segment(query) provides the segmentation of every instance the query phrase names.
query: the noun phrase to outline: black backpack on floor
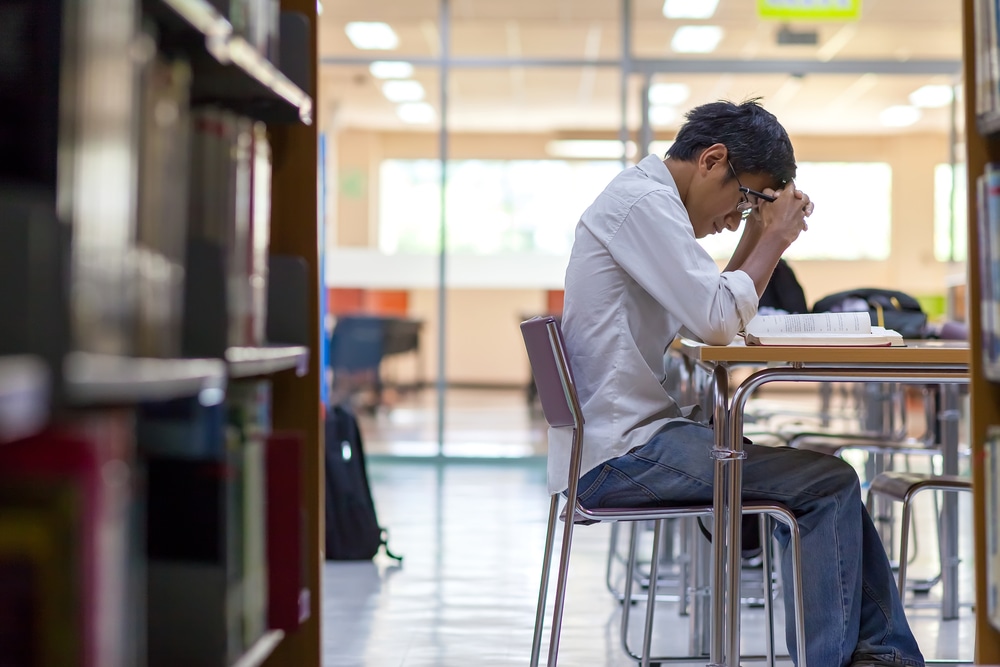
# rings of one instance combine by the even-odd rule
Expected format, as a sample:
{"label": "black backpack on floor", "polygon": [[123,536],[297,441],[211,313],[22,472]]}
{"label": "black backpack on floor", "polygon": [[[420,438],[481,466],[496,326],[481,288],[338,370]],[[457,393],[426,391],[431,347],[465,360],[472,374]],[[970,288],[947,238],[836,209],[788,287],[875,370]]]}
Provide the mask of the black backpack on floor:
{"label": "black backpack on floor", "polygon": [[402,557],[392,554],[387,545],[387,530],[379,526],[368,480],[361,434],[355,415],[343,406],[336,405],[328,410],[325,422],[325,513],[325,560],[365,560],[373,558],[382,546],[389,557],[401,561]]}

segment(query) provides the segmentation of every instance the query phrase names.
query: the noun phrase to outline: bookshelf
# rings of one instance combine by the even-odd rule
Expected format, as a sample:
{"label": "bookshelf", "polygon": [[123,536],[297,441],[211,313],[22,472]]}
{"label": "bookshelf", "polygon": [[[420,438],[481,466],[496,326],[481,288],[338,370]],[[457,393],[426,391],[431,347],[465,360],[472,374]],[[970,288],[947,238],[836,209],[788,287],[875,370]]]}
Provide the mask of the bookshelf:
{"label": "bookshelf", "polygon": [[207,390],[224,391],[226,382],[226,365],[218,359],[174,359],[136,358],[81,352],[72,352],[66,356],[63,373],[65,394],[68,404],[77,407],[130,404],[140,401],[155,401],[194,395]]}
{"label": "bookshelf", "polygon": [[320,666],[322,478],[319,329],[316,129],[311,127],[316,76],[316,4],[294,0],[13,0],[0,6],[0,22],[7,30],[13,85],[0,90],[0,248],[0,299],[7,322],[0,335],[0,616],[23,619],[0,647],[0,662],[115,667],[185,664],[193,667]]}
{"label": "bookshelf", "polygon": [[987,537],[994,528],[987,523],[988,485],[996,483],[987,476],[983,465],[986,437],[991,426],[1000,424],[1000,385],[987,379],[982,361],[984,345],[981,276],[989,269],[982,260],[977,215],[978,205],[977,182],[987,163],[1000,160],[1000,116],[994,111],[977,114],[978,97],[983,70],[980,52],[977,48],[977,28],[984,28],[986,21],[976,21],[976,13],[986,5],[975,0],[963,0],[963,33],[964,55],[963,62],[964,116],[966,132],[966,153],[968,180],[969,242],[968,261],[968,319],[973,361],[970,374],[971,417],[969,437],[972,449],[973,509],[973,523],[975,538],[975,624],[976,640],[975,663],[980,664],[1000,664],[1000,632],[990,621],[990,615]]}

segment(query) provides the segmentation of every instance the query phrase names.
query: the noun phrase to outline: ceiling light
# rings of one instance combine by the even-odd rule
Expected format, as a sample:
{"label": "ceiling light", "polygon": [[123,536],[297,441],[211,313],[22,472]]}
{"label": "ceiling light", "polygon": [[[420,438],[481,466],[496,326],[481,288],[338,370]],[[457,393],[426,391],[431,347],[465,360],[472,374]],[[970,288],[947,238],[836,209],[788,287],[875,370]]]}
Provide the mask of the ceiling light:
{"label": "ceiling light", "polygon": [[397,61],[375,61],[370,64],[369,69],[370,73],[375,77],[381,79],[405,79],[411,77],[414,71],[413,65],[409,62]]}
{"label": "ceiling light", "polygon": [[382,86],[382,91],[385,97],[391,102],[415,102],[423,100],[425,95],[424,88],[418,81],[410,80],[391,80],[385,82]]}
{"label": "ceiling light", "polygon": [[895,105],[887,108],[880,113],[879,119],[882,125],[888,127],[904,127],[912,125],[920,119],[921,115],[921,111],[917,107],[906,105]]}
{"label": "ceiling light", "polygon": [[425,102],[412,102],[398,105],[396,110],[398,117],[405,122],[411,124],[427,124],[433,122],[435,117],[435,112],[433,107],[429,104]]}
{"label": "ceiling light", "polygon": [[674,122],[678,116],[677,110],[669,106],[652,106],[649,111],[649,120],[652,125],[664,126]]}
{"label": "ceiling light", "polygon": [[386,50],[398,48],[398,36],[389,25],[383,22],[348,22],[345,27],[345,31],[349,39],[356,48],[366,50]]}
{"label": "ceiling light", "polygon": [[317,16],[322,15],[323,11],[323,6],[321,1],[317,0],[316,6]]}
{"label": "ceiling light", "polygon": [[723,34],[722,28],[717,26],[688,25],[679,27],[672,38],[671,47],[674,52],[683,53],[708,53],[715,50],[722,38]]}
{"label": "ceiling light", "polygon": [[[622,159],[622,143],[618,140],[553,140],[546,143],[546,152],[554,157],[585,159]],[[628,141],[626,147],[626,157],[631,157],[635,155],[636,149],[634,142]]]}
{"label": "ceiling light", "polygon": [[706,19],[712,17],[716,10],[718,4],[718,0],[665,0],[662,9],[663,14],[666,18],[675,19]]}
{"label": "ceiling light", "polygon": [[917,107],[932,108],[941,107],[951,103],[954,97],[954,92],[952,86],[948,85],[926,85],[909,94],[909,100],[911,104]]}
{"label": "ceiling light", "polygon": [[663,105],[678,106],[684,103],[688,98],[690,94],[690,89],[686,84],[678,83],[658,83],[650,86],[648,97],[650,103],[654,105]]}

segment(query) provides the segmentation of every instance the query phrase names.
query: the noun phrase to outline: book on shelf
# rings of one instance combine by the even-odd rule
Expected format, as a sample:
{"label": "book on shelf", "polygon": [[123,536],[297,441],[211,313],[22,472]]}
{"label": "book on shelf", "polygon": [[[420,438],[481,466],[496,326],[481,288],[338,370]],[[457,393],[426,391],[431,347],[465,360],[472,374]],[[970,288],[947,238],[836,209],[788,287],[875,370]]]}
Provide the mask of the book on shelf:
{"label": "book on shelf", "polygon": [[985,536],[987,603],[987,617],[994,628],[1000,631],[1000,426],[994,425],[988,427],[982,453],[986,536]]}
{"label": "book on shelf", "polygon": [[305,517],[301,498],[303,437],[296,433],[275,433],[268,437],[265,455],[266,475],[267,584],[268,588],[267,615],[269,628],[290,631],[294,630],[310,616],[308,585],[306,579]]}
{"label": "book on shelf", "polygon": [[185,291],[185,349],[188,354],[215,356],[232,346],[259,346],[265,344],[266,305],[270,227],[271,150],[264,125],[223,109],[204,107],[193,111],[192,158],[190,189],[187,280],[193,283]]}
{"label": "book on shelf", "polygon": [[744,333],[746,345],[821,346],[904,346],[903,338],[894,330],[872,325],[868,312],[830,312],[757,316],[747,323]]}
{"label": "book on shelf", "polygon": [[980,317],[982,364],[984,375],[990,381],[1000,381],[1000,163],[987,163],[983,174],[977,179],[977,224],[979,257]]}
{"label": "book on shelf", "polygon": [[[270,381],[232,381],[223,404],[200,407],[196,398],[143,406],[138,426],[139,447],[147,466],[147,517],[149,666],[231,664],[268,630],[267,500],[266,437],[270,429]],[[188,639],[177,643],[178,635]]]}
{"label": "book on shelf", "polygon": [[141,88],[136,247],[135,282],[138,294],[136,353],[140,356],[171,358],[181,356],[181,338],[185,240],[186,235],[190,136],[189,102],[192,71],[186,62],[156,55],[147,62],[141,74]]}
{"label": "book on shelf", "polygon": [[211,4],[229,21],[235,34],[245,39],[262,57],[276,62],[278,52],[280,0],[210,0]]}
{"label": "book on shelf", "polygon": [[131,637],[135,634],[132,611],[139,602],[122,573],[129,570],[135,546],[128,519],[132,485],[127,422],[118,415],[100,415],[0,446],[0,629],[0,663],[22,665],[80,665],[84,667],[123,667],[136,661]]}
{"label": "book on shelf", "polygon": [[270,226],[272,157],[265,124],[258,122],[252,128],[250,212],[250,226],[246,276],[249,292],[249,307],[244,322],[245,330],[243,334],[245,342],[251,345],[265,345],[266,338],[268,262],[270,235]]}
{"label": "book on shelf", "polygon": [[974,95],[977,116],[991,115],[1000,111],[1000,49],[998,49],[998,21],[999,17],[996,0],[974,0],[975,32],[974,36],[975,78],[976,89]]}

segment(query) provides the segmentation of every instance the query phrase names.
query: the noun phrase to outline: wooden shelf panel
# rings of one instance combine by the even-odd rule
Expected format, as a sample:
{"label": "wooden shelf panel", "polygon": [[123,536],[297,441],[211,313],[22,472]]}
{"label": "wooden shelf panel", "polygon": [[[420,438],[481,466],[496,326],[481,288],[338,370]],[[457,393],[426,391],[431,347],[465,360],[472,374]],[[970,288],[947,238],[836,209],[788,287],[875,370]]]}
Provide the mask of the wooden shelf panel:
{"label": "wooden shelf panel", "polygon": [[168,44],[195,45],[193,59],[196,64],[191,100],[196,103],[217,103],[265,122],[291,123],[300,122],[307,124],[312,123],[313,103],[311,97],[291,80],[241,36],[234,34],[232,26],[207,0],[146,0],[144,5],[148,13],[159,21]]}
{"label": "wooden shelf panel", "polygon": [[50,377],[47,366],[40,358],[29,355],[0,356],[0,442],[29,435],[42,427],[48,418],[50,394]]}
{"label": "wooden shelf panel", "polygon": [[294,368],[300,377],[308,371],[309,349],[304,346],[268,346],[264,347],[230,347],[225,354],[229,378],[244,378],[265,375]]}
{"label": "wooden shelf panel", "polygon": [[208,392],[206,399],[223,400],[226,380],[226,366],[223,361],[212,359],[167,359],[135,358],[77,352],[68,355],[63,365],[66,396],[71,405],[79,406],[129,404],[144,401],[166,400]]}
{"label": "wooden shelf panel", "polygon": [[284,632],[280,630],[271,630],[258,639],[248,651],[231,666],[234,667],[256,667],[264,662],[271,654],[284,637]]}

